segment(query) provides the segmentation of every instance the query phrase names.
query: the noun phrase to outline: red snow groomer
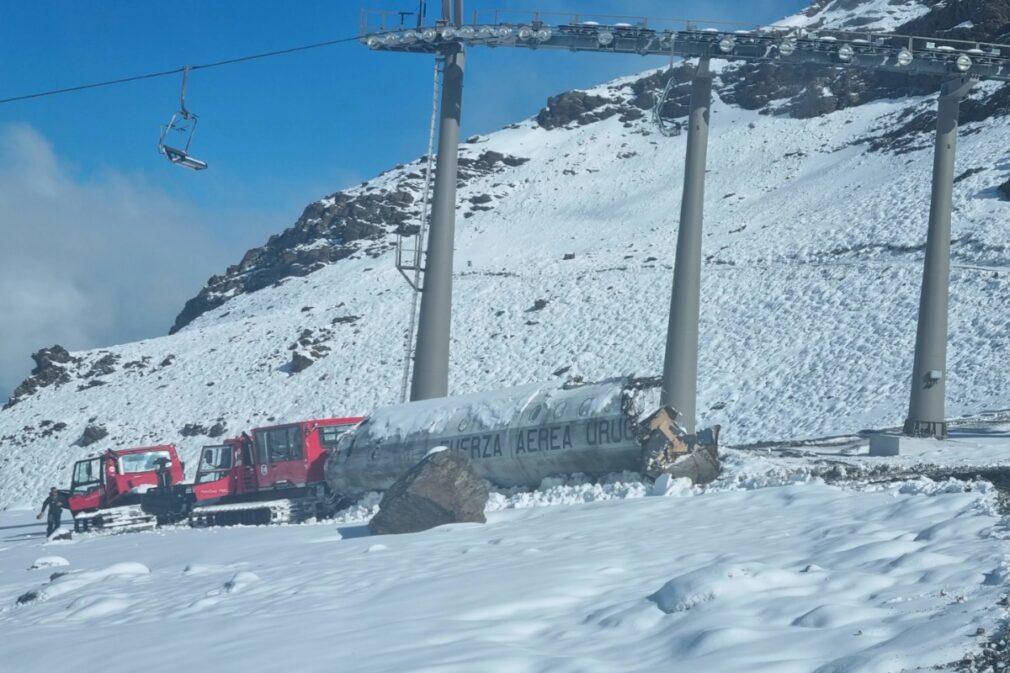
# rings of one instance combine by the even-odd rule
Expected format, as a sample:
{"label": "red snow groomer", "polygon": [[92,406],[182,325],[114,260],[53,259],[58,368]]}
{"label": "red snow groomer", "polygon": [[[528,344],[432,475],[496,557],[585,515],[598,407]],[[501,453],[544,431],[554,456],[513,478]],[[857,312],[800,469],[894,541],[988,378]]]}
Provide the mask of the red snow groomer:
{"label": "red snow groomer", "polygon": [[339,436],[363,420],[359,416],[305,421],[255,429],[249,434],[226,440],[220,445],[209,445],[202,448],[197,474],[193,482],[149,491],[144,497],[143,508],[161,523],[173,523],[186,520],[193,526],[287,523],[332,515],[337,505],[325,483],[323,471],[328,452],[336,446]]}
{"label": "red snow groomer", "polygon": [[169,485],[180,483],[183,479],[183,466],[173,444],[117,450],[108,450],[104,454],[78,461],[73,466],[71,489],[65,493],[69,508],[73,516],[75,531],[82,532],[92,529],[123,530],[135,530],[155,527],[156,518],[143,511],[141,503],[145,491],[158,485],[160,481]]}

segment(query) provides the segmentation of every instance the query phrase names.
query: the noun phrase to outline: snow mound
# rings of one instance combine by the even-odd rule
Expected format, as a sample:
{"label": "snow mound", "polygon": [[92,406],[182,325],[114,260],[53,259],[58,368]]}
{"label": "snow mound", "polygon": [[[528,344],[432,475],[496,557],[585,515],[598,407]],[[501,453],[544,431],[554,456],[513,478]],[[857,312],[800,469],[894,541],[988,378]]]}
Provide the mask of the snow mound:
{"label": "snow mound", "polygon": [[30,567],[29,570],[57,567],[69,566],[70,562],[66,558],[59,556],[43,556],[35,560]]}
{"label": "snow mound", "polygon": [[736,600],[747,594],[776,591],[786,588],[798,590],[802,593],[814,583],[811,575],[764,567],[755,564],[747,565],[717,563],[669,580],[656,592],[647,598],[666,614],[690,610],[698,605],[724,597]]}
{"label": "snow mound", "polygon": [[223,585],[224,591],[228,593],[236,593],[244,590],[252,583],[259,581],[259,576],[252,572],[246,571],[240,571]]}
{"label": "snow mound", "polygon": [[122,562],[113,564],[101,569],[71,573],[60,575],[40,588],[35,594],[34,602],[41,602],[57,598],[80,591],[92,585],[118,579],[133,579],[150,574],[149,568],[141,563],[133,562]]}

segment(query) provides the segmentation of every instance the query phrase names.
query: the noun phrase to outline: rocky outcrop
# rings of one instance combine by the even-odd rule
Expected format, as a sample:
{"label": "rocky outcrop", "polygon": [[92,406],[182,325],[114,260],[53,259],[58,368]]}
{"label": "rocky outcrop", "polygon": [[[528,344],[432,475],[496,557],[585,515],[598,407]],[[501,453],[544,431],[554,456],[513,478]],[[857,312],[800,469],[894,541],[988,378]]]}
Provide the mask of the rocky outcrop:
{"label": "rocky outcrop", "polygon": [[675,118],[687,115],[690,98],[690,83],[693,70],[691,66],[682,65],[673,69],[658,70],[631,83],[611,86],[607,96],[591,94],[581,91],[573,91],[550,97],[546,107],[541,110],[536,118],[537,124],[548,130],[572,125],[583,126],[616,116],[629,128],[634,122],[645,118],[654,108],[661,92],[670,78],[675,80],[662,111],[664,117]]}
{"label": "rocky outcrop", "polygon": [[489,495],[486,484],[474,473],[466,455],[443,449],[430,454],[386,491],[380,503],[380,510],[367,525],[373,534],[394,534],[415,532],[450,523],[469,522],[485,523],[484,509]]}
{"label": "rocky outcrop", "polygon": [[18,385],[10,399],[6,403],[3,408],[7,409],[13,406],[23,399],[46,387],[61,385],[70,382],[71,376],[65,366],[76,361],[66,349],[59,345],[55,345],[49,348],[42,348],[31,356],[35,363],[35,367],[31,371],[30,376]]}
{"label": "rocky outcrop", "polygon": [[293,352],[288,367],[289,372],[293,374],[298,373],[305,370],[315,362],[313,359],[298,352]]}
{"label": "rocky outcrop", "polygon": [[1008,180],[1000,184],[997,189],[1001,197],[1006,200],[1010,201],[1010,178]]}
{"label": "rocky outcrop", "polygon": [[903,25],[897,32],[908,35],[938,36],[951,39],[1003,43],[1010,37],[1010,0],[959,0],[955,2],[939,2],[932,0],[930,12]]}
{"label": "rocky outcrop", "polygon": [[77,441],[77,446],[86,447],[108,436],[108,431],[104,426],[92,423],[87,425],[81,436]]}
{"label": "rocky outcrop", "polygon": [[612,110],[607,115],[602,115],[598,112],[592,115],[588,113],[592,113],[612,101],[601,96],[591,95],[581,91],[569,91],[549,98],[546,107],[541,110],[536,119],[538,124],[545,129],[549,130],[565,126],[573,122],[583,125],[611,116],[617,112]]}
{"label": "rocky outcrop", "polygon": [[[224,304],[231,298],[272,286],[288,278],[305,276],[337,261],[356,255],[377,256],[392,247],[395,234],[409,235],[416,232],[420,213],[427,157],[422,157],[411,165],[398,167],[391,172],[396,179],[386,181],[382,188],[366,183],[355,189],[337,192],[308,206],[294,225],[280,234],[271,236],[265,245],[247,251],[239,263],[228,268],[224,274],[212,276],[197,296],[187,301],[169,332],[175,333],[203,314]],[[469,180],[504,171],[522,165],[527,159],[493,151],[463,152],[458,163],[459,179],[463,186]]]}
{"label": "rocky outcrop", "polygon": [[211,438],[216,438],[221,436],[227,431],[227,424],[221,417],[215,422],[209,428],[199,423],[187,423],[178,433],[183,437],[207,436]]}
{"label": "rocky outcrop", "polygon": [[228,268],[225,274],[212,277],[198,295],[187,302],[169,333],[174,333],[207,311],[217,307],[238,294],[253,292],[275,284],[286,278],[304,276],[330,263],[349,257],[367,244],[402,229],[412,217],[417,217],[413,194],[407,188],[351,195],[341,191],[308,206],[294,226],[277,235],[271,236],[264,246],[247,251],[239,263]]}
{"label": "rocky outcrop", "polygon": [[910,77],[904,74],[842,68],[834,69],[810,66],[767,63],[739,65],[724,72],[719,92],[723,100],[749,110],[758,110],[768,114],[785,114],[798,119],[811,118],[881,99],[925,95],[938,91],[939,81],[932,78]]}

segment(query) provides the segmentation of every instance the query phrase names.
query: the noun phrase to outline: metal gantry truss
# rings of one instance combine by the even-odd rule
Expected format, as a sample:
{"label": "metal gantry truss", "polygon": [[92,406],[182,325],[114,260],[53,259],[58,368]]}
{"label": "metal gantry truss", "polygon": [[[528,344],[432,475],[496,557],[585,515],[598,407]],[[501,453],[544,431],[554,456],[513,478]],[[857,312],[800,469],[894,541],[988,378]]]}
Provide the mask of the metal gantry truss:
{"label": "metal gantry truss", "polygon": [[374,51],[437,54],[458,64],[457,78],[443,82],[442,123],[426,275],[435,274],[438,283],[425,282],[411,399],[443,396],[447,390],[455,188],[463,57],[466,47],[545,49],[618,54],[632,54],[699,59],[692,86],[683,193],[664,367],[662,402],[682,412],[680,422],[690,434],[695,430],[703,204],[712,90],[711,59],[864,69],[941,78],[929,220],[908,417],[903,428],[906,435],[946,438],[945,397],[952,191],[960,104],[979,80],[1010,81],[1010,45],[877,33],[818,30],[814,33],[793,25],[741,29],[737,26],[710,27],[687,20],[489,11],[475,13],[470,23],[461,20],[461,0],[456,0],[455,18],[451,21],[447,0],[443,0],[443,19],[427,26],[421,16],[411,25],[409,13],[362,12],[361,41]]}
{"label": "metal gantry truss", "polygon": [[[910,36],[885,33],[820,30],[812,32],[802,28],[783,26],[756,27],[752,29],[730,29],[719,23],[712,27],[693,21],[671,19],[663,20],[634,17],[598,17],[624,19],[610,24],[584,18],[588,15],[552,15],[534,12],[518,23],[497,21],[515,13],[492,11],[474,14],[472,24],[419,26],[397,25],[388,13],[362,13],[362,42],[373,50],[438,54],[448,43],[469,46],[554,49],[582,52],[727,59],[860,68],[923,75],[969,74],[976,79],[1010,81],[1010,45]],[[551,25],[544,20],[553,17],[564,21]]]}

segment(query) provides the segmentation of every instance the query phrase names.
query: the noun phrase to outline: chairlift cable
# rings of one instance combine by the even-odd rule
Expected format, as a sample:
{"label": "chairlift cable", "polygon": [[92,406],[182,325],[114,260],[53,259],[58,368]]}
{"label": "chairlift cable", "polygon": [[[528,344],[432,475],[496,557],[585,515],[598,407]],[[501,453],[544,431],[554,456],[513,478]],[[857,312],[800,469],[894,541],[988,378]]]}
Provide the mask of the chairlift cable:
{"label": "chairlift cable", "polygon": [[[0,104],[8,103],[98,88],[113,86],[138,81],[175,75],[184,72],[185,66],[170,70],[162,71],[63,88],[44,91],[6,98],[0,98]],[[360,38],[355,36],[278,50],[254,54],[203,64],[189,66],[190,71],[200,70],[249,61],[277,56],[349,42],[356,41]]]}
{"label": "chairlift cable", "polygon": [[429,195],[431,187],[438,106],[440,63],[436,56],[433,78],[432,111],[430,124],[426,166],[417,244],[415,249],[413,289],[407,333],[405,339],[403,376],[401,382],[401,402],[406,402],[411,369],[417,318],[417,308],[421,287],[421,264],[429,213]]}

